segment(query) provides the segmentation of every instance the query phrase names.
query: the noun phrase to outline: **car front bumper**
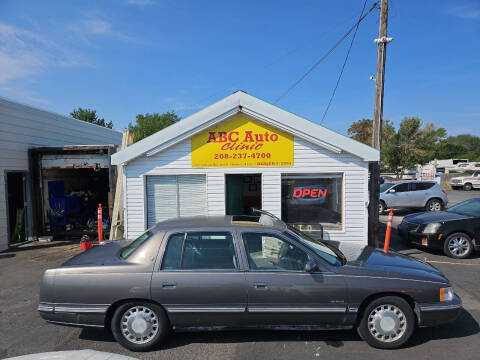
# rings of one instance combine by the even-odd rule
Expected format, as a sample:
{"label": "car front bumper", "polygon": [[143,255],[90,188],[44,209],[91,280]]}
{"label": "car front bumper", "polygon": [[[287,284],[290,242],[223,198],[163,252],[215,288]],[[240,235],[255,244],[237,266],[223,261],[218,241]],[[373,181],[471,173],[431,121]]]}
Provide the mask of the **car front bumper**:
{"label": "car front bumper", "polygon": [[48,322],[54,323],[62,325],[82,327],[104,327],[106,313],[109,305],[60,304],[40,302],[37,309],[41,317]]}
{"label": "car front bumper", "polygon": [[400,237],[409,242],[423,247],[440,250],[443,249],[443,239],[439,237],[440,233],[430,234],[426,234],[414,231],[408,231],[407,227],[403,224],[400,224],[397,229]]}
{"label": "car front bumper", "polygon": [[462,302],[460,298],[455,294],[453,301],[445,302],[429,303],[417,304],[416,314],[419,318],[419,327],[425,327],[434,326],[451,322],[455,321],[458,316],[462,310]]}

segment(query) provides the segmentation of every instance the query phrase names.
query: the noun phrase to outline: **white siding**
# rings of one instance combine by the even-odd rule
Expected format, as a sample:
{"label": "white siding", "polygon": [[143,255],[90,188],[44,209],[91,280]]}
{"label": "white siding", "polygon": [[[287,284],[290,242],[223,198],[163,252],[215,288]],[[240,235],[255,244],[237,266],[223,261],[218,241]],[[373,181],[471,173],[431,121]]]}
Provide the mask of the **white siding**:
{"label": "white siding", "polygon": [[6,195],[5,172],[15,170],[28,171],[28,149],[45,146],[84,145],[121,144],[122,133],[91,124],[14,102],[0,97],[0,126],[1,130],[0,147],[0,251],[6,249],[8,244],[7,206]]}
{"label": "white siding", "polygon": [[223,215],[225,211],[225,173],[262,173],[262,207],[280,217],[281,211],[281,173],[320,173],[331,172],[344,174],[343,229],[338,231],[325,231],[325,238],[337,241],[367,243],[367,213],[366,204],[368,193],[367,183],[368,171],[368,164],[357,157],[346,153],[337,154],[301,139],[294,138],[294,166],[285,168],[207,168],[203,169],[191,168],[190,145],[190,140],[183,141],[151,157],[143,156],[127,164],[127,174],[126,187],[127,199],[126,216],[128,220],[127,229],[127,238],[136,238],[145,228],[144,205],[144,190],[143,175],[191,174],[207,174],[208,211],[209,215]]}

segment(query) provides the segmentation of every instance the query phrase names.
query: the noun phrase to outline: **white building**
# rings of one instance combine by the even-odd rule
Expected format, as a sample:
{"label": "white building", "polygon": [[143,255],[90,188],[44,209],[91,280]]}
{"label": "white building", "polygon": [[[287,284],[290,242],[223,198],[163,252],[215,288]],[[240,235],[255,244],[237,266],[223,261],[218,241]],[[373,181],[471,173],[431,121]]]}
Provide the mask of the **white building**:
{"label": "white building", "polygon": [[139,142],[112,156],[112,164],[124,165],[124,188],[125,224],[127,237],[133,239],[157,222],[177,216],[210,215],[235,215],[248,214],[250,206],[259,207],[318,237],[322,224],[325,239],[362,245],[367,243],[368,222],[368,161],[379,161],[379,151],[265,102],[243,92],[239,91],[218,102]]}
{"label": "white building", "polygon": [[[121,143],[122,136],[121,132],[102,127],[5,99],[0,98],[0,233],[0,251],[5,250],[13,240],[12,235],[21,215],[23,226],[21,230],[23,239],[37,235],[43,235],[45,222],[48,222],[48,196],[47,185],[50,180],[64,181],[66,188],[74,182],[77,187],[83,181],[87,181],[92,174],[99,175],[104,171],[109,172],[109,152]],[[95,171],[88,167],[101,163],[104,170]],[[80,159],[81,165],[71,163]]]}

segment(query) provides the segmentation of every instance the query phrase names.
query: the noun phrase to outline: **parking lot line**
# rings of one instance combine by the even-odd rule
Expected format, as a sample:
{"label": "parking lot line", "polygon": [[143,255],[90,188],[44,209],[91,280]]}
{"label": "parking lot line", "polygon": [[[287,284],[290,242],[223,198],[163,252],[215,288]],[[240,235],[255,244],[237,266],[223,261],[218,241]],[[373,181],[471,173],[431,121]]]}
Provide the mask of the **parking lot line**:
{"label": "parking lot line", "polygon": [[454,262],[440,261],[432,260],[428,260],[425,262],[432,263],[450,264],[456,265],[473,266],[480,266],[480,262],[479,264],[471,263],[464,263]]}

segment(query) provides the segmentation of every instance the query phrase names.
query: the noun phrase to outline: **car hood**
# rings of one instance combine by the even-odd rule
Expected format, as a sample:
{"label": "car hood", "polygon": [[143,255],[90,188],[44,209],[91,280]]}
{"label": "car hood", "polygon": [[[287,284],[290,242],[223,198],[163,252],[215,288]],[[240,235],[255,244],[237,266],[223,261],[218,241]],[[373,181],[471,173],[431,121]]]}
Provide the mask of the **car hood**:
{"label": "car hood", "polygon": [[348,270],[355,272],[362,271],[367,273],[372,276],[388,276],[412,279],[413,280],[418,279],[448,283],[448,281],[442,273],[433,266],[425,262],[416,259],[410,256],[399,253],[395,251],[389,251],[385,253],[383,250],[367,246],[362,252],[360,256],[355,260],[346,264],[346,268],[351,268]]}
{"label": "car hood", "polygon": [[77,266],[89,266],[112,265],[120,263],[122,260],[118,255],[121,249],[127,245],[131,241],[125,240],[117,240],[113,241],[107,241],[102,245],[98,245],[75,256],[70,259],[60,266],[62,267]]}
{"label": "car hood", "polygon": [[469,219],[469,216],[453,212],[445,211],[438,212],[425,212],[414,214],[406,215],[403,220],[409,222],[419,224],[435,223],[439,223],[449,221]]}

